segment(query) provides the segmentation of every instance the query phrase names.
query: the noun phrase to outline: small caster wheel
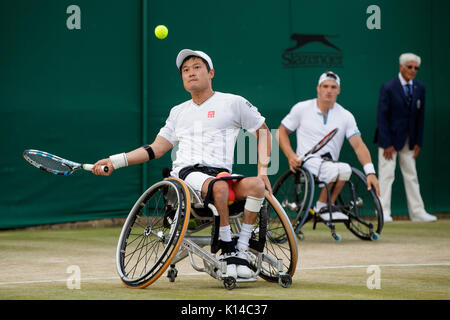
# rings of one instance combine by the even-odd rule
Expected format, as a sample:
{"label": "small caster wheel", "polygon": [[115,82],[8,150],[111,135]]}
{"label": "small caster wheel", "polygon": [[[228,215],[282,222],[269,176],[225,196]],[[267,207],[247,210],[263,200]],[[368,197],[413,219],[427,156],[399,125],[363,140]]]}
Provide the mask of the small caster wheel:
{"label": "small caster wheel", "polygon": [[225,289],[229,290],[233,290],[236,286],[236,279],[232,277],[225,277],[223,280],[223,285]]}
{"label": "small caster wheel", "polygon": [[339,234],[333,233],[332,236],[335,242],[340,242],[341,240],[341,236]]}
{"label": "small caster wheel", "polygon": [[284,274],[279,276],[278,282],[281,287],[286,288],[290,287],[292,284],[292,277],[288,274]]}
{"label": "small caster wheel", "polygon": [[178,272],[176,268],[175,267],[171,267],[168,271],[167,273],[167,277],[168,277],[170,282],[174,282]]}
{"label": "small caster wheel", "polygon": [[370,239],[373,241],[377,241],[379,238],[379,234],[375,232],[376,233],[372,233],[370,236]]}
{"label": "small caster wheel", "polygon": [[300,240],[304,240],[305,237],[302,231],[298,231],[300,232],[296,233],[297,238]]}

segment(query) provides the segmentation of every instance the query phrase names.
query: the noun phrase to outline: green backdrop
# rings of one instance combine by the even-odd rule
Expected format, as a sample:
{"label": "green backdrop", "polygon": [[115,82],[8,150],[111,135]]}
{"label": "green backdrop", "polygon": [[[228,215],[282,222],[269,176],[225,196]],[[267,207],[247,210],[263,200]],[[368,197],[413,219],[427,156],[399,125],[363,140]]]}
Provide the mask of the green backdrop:
{"label": "green backdrop", "polygon": [[[421,56],[423,61],[418,77],[427,87],[426,123],[423,149],[417,162],[422,194],[428,212],[450,212],[448,180],[450,176],[447,161],[449,155],[447,121],[450,115],[450,104],[446,96],[446,81],[450,68],[444,56],[450,48],[446,15],[450,10],[450,5],[446,0],[350,1],[340,2],[328,0],[314,2],[301,0],[265,1],[171,1],[41,0],[37,1],[7,0],[0,3],[1,57],[0,133],[2,156],[0,162],[0,228],[12,228],[32,225],[125,216],[143,190],[161,179],[161,168],[170,165],[170,154],[150,163],[120,170],[106,178],[80,171],[69,177],[53,176],[30,166],[22,157],[23,150],[29,148],[41,149],[79,162],[92,162],[116,153],[129,151],[145,143],[151,143],[167,117],[171,107],[191,98],[184,89],[175,65],[176,54],[183,48],[202,50],[212,57],[215,67],[214,90],[242,95],[260,109],[271,129],[275,129],[295,102],[315,97],[317,77],[328,68],[341,76],[342,92],[337,101],[353,113],[376,166],[378,150],[373,143],[378,95],[381,84],[398,74],[398,55],[409,50]],[[393,214],[405,214],[407,210],[401,175],[399,169],[393,193]],[[381,29],[367,29],[366,22],[372,14],[365,11],[373,3],[380,8]],[[66,22],[74,16],[66,10],[71,4],[80,7],[80,29],[68,29]],[[280,158],[279,168],[271,178],[272,184],[288,168],[285,158],[274,143],[274,151]],[[161,41],[154,36],[153,29],[158,23],[169,27],[169,36]],[[347,143],[340,159],[359,167],[356,157]],[[235,165],[235,171],[250,175],[256,174],[255,164],[247,163]],[[306,35],[316,35],[315,40],[293,50],[286,50],[296,45],[295,35],[304,40]]]}

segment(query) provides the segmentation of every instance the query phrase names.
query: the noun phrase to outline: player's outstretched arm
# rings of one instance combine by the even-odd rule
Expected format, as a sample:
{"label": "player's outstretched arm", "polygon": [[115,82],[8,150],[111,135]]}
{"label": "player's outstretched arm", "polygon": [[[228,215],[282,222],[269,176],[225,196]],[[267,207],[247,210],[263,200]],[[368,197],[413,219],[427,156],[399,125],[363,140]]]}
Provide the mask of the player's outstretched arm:
{"label": "player's outstretched arm", "polygon": [[[159,158],[171,149],[173,148],[173,145],[166,139],[160,136],[157,136],[154,142],[150,145],[151,151],[150,151],[144,146],[138,148],[130,152],[113,155],[108,158],[102,159],[98,161],[94,164],[93,173],[97,175],[103,175],[108,176],[116,169],[130,165],[140,164],[150,160]],[[104,172],[100,167],[104,165],[108,166],[108,172]]]}

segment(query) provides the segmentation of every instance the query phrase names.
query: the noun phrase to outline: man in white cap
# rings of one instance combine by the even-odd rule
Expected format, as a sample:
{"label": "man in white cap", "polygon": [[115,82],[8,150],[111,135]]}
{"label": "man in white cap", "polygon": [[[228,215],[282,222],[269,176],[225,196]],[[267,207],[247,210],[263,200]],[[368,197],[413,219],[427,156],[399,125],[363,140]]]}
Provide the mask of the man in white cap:
{"label": "man in white cap", "polygon": [[[328,184],[332,191],[330,200],[333,205],[345,183],[349,180],[352,172],[350,165],[338,161],[341,148],[346,137],[354,150],[365,172],[369,189],[374,188],[377,195],[379,195],[379,189],[374,167],[372,163],[370,153],[362,138],[353,115],[336,102],[341,89],[340,77],[335,73],[328,70],[320,76],[317,87],[317,98],[300,102],[294,105],[287,116],[282,120],[278,132],[278,139],[280,146],[288,160],[290,169],[293,171],[302,164],[298,157],[307,152],[329,132],[335,128],[339,128],[337,134],[320,150],[315,154],[310,155],[303,161],[303,165],[307,169],[321,181]],[[322,219],[330,221],[330,215],[327,211],[328,196],[324,187],[313,210],[319,213]],[[297,130],[297,150],[293,151],[288,135]],[[348,220],[347,216],[340,212],[332,212],[333,220]]]}
{"label": "man in white cap", "polygon": [[421,195],[416,168],[416,160],[422,147],[424,126],[425,106],[425,88],[423,84],[415,79],[421,63],[421,58],[413,53],[404,53],[399,58],[399,72],[398,76],[384,84],[380,91],[377,116],[377,129],[375,135],[375,143],[379,145],[378,160],[381,195],[380,199],[386,223],[392,221],[391,210],[392,185],[394,181],[397,155],[399,159],[400,168],[403,176],[406,193],[408,211],[411,221],[426,222],[437,221],[436,217],[426,212]]}
{"label": "man in white cap", "polygon": [[[227,263],[227,275],[233,277],[249,278],[254,276],[248,265],[248,248],[257,215],[261,208],[266,189],[271,192],[270,182],[267,176],[267,171],[271,150],[271,136],[264,118],[253,105],[241,96],[213,91],[212,82],[215,72],[211,58],[204,52],[185,49],[180,51],[176,59],[176,65],[180,72],[184,87],[191,95],[191,99],[172,108],[164,126],[159,132],[152,144],[143,146],[130,152],[113,155],[96,163],[93,170],[98,175],[110,175],[114,170],[128,165],[142,163],[162,156],[177,145],[176,160],[173,161],[171,175],[184,180],[204,199],[207,194],[209,185],[220,172],[232,172],[235,142],[240,129],[244,129],[255,134],[258,139],[258,172],[256,177],[249,177],[235,181],[232,188],[236,200],[245,200],[244,219],[237,244],[233,242],[229,219],[229,187],[227,181],[216,181],[212,187],[212,198],[220,216],[219,236],[222,246],[222,257]],[[102,165],[107,165],[110,170],[106,173],[100,169]]]}

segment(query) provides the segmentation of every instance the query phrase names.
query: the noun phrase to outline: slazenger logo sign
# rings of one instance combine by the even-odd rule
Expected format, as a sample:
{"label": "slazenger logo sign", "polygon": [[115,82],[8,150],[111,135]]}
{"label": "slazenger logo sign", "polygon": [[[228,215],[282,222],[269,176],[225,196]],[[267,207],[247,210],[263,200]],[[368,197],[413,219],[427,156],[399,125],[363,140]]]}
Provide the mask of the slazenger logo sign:
{"label": "slazenger logo sign", "polygon": [[[331,42],[328,38],[334,38],[338,36],[334,36],[319,34],[307,34],[293,33],[290,38],[295,42],[295,45],[285,50],[282,55],[282,64],[286,67],[291,68],[314,67],[324,67],[328,68],[335,67],[342,67],[343,61],[343,56],[340,48]],[[320,44],[321,50],[307,51],[302,47],[308,44],[316,44]]]}

